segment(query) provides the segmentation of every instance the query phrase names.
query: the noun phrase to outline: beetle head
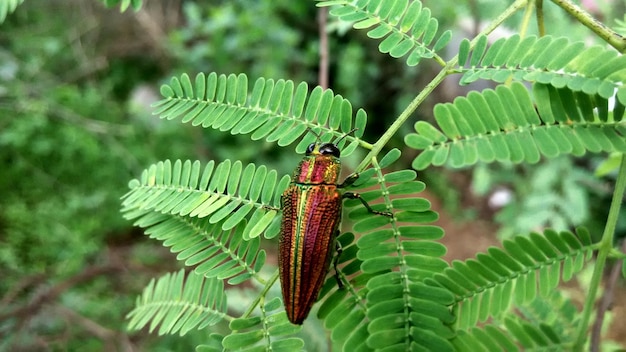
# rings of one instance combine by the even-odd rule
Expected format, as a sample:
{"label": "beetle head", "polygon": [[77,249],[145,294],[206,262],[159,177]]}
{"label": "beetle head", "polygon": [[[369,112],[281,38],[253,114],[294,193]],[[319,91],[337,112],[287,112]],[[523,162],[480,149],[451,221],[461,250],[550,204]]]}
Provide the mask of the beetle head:
{"label": "beetle head", "polygon": [[340,151],[336,145],[332,143],[321,143],[323,144],[315,143],[311,143],[308,147],[306,151],[307,156],[318,154],[323,155],[331,155],[338,158],[340,157]]}
{"label": "beetle head", "polygon": [[341,140],[348,136],[351,133],[358,129],[356,127],[347,133],[346,133],[335,142],[333,143],[328,142],[324,143],[319,142],[321,136],[310,129],[308,130],[316,136],[318,141],[310,144],[307,148],[306,153],[307,156],[314,155],[331,155],[338,158],[340,157],[340,151],[337,146]]}

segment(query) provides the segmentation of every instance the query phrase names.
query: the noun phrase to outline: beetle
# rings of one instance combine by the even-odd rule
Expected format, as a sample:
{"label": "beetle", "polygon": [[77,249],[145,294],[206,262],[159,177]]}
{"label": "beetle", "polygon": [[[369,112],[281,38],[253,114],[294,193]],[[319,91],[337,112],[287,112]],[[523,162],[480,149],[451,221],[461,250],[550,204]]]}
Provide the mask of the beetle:
{"label": "beetle", "polygon": [[[341,169],[340,152],[336,144],[316,142],[309,145],[303,158],[294,171],[291,183],[281,196],[282,217],[278,259],[282,294],[288,318],[293,324],[302,324],[316,300],[329,269],[335,246],[341,218],[343,198],[358,198],[370,212],[392,217],[391,213],[374,211],[357,193],[339,191],[358,180],[358,174],[351,175],[341,184],[337,184]],[[337,273],[336,260],[334,266],[338,284],[341,290],[342,283]]]}

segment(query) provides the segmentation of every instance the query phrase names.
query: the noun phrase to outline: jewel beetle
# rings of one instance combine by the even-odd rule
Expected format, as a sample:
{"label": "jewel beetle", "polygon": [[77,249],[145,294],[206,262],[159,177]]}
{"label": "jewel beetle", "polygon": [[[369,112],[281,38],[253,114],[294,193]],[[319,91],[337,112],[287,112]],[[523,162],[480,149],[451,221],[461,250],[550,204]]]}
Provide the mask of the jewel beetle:
{"label": "jewel beetle", "polygon": [[[301,324],[308,315],[318,295],[328,271],[337,245],[336,240],[341,219],[343,198],[357,198],[370,212],[391,217],[390,213],[374,211],[357,193],[340,191],[358,180],[358,174],[351,175],[341,184],[337,184],[341,169],[340,151],[335,143],[316,142],[309,145],[303,158],[294,171],[291,183],[281,196],[282,217],[278,259],[282,294],[288,318],[293,324]],[[342,287],[341,279],[336,275],[338,286]],[[337,273],[336,262],[334,266]]]}

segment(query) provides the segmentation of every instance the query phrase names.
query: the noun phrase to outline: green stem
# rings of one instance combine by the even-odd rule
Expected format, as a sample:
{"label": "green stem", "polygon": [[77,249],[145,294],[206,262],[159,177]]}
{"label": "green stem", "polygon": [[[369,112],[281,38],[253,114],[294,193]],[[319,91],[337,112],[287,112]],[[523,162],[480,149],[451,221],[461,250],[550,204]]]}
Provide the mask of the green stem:
{"label": "green stem", "polygon": [[278,278],[279,274],[279,270],[275,270],[274,274],[270,278],[266,283],[263,289],[259,294],[256,299],[252,302],[248,308],[241,317],[244,318],[249,317],[257,306],[258,306],[261,301],[267,294]]}
{"label": "green stem", "polygon": [[[446,64],[441,70],[410,103],[378,141],[373,145],[371,150],[355,170],[357,173],[363,171],[370,163],[372,159],[379,154],[382,149],[396,133],[406,121],[421,104],[444,79],[449,74],[456,73],[453,69],[457,64],[458,60],[458,54],[449,61]],[[526,6],[528,0],[517,0],[512,4],[484,29],[471,41],[470,46],[473,48],[480,36],[489,34],[517,11]]]}
{"label": "green stem", "polygon": [[607,258],[613,250],[615,229],[619,216],[620,209],[626,186],[626,154],[622,154],[619,173],[613,195],[607,221],[601,241],[590,285],[577,331],[577,337],[574,346],[574,351],[582,351],[586,340],[590,318],[594,308],[595,301],[602,279]]}
{"label": "green stem", "polygon": [[545,24],[544,17],[543,4],[543,0],[536,0],[536,16],[538,28],[538,33],[540,37],[546,36],[545,35]]}
{"label": "green stem", "polygon": [[626,253],[625,253],[622,251],[617,249],[613,249],[609,254],[609,258],[610,258],[618,260],[626,260]]}
{"label": "green stem", "polygon": [[591,16],[590,14],[569,0],[551,0],[575,18],[581,23],[591,30],[616,49],[622,53],[626,51],[626,39],[622,36]]}
{"label": "green stem", "polygon": [[528,30],[530,20],[535,9],[535,2],[533,1],[529,1],[526,7],[521,25],[520,30],[520,35],[523,39],[526,35]]}
{"label": "green stem", "polygon": [[431,82],[429,82],[426,86],[411,102],[377,142],[373,146],[368,154],[355,170],[358,173],[363,171],[370,164],[372,159],[378,155],[382,149],[410,116],[425,99],[443,80],[448,74],[448,68],[452,65],[446,65]]}

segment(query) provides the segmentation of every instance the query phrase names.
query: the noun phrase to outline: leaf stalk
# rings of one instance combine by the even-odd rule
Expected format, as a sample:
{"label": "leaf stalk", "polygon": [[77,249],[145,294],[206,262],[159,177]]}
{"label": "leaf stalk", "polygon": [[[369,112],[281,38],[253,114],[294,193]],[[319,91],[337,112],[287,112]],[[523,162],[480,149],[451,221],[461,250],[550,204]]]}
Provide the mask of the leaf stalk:
{"label": "leaf stalk", "polygon": [[278,268],[276,269],[271,277],[267,281],[263,289],[257,296],[247,309],[242,316],[244,318],[249,317],[257,306],[258,306],[262,299],[264,299],[267,294],[278,278],[279,274]]}
{"label": "leaf stalk", "polygon": [[613,250],[614,243],[614,235],[618,219],[622,201],[626,187],[626,155],[622,153],[619,172],[610,207],[606,225],[601,239],[592,277],[589,287],[589,291],[585,301],[576,335],[576,340],[573,349],[575,351],[582,351],[585,343],[586,342],[590,318],[594,308],[596,298],[603,276],[607,258]]}
{"label": "leaf stalk", "polygon": [[[370,151],[356,169],[355,172],[362,172],[370,164],[372,159],[380,153],[383,148],[396,133],[406,121],[421,104],[448,75],[456,72],[454,69],[458,62],[458,54],[451,59],[446,64],[439,72],[410,103],[395,120],[394,122],[372,147]],[[528,0],[517,0],[512,4],[486,27],[471,41],[470,46],[472,49],[480,36],[489,34],[498,27],[506,20],[519,10],[526,7]]]}
{"label": "leaf stalk", "polygon": [[551,0],[556,4],[571,15],[578,21],[591,30],[616,49],[623,54],[626,50],[626,39],[618,33],[609,28],[601,22],[592,17],[590,14],[569,0]]}

